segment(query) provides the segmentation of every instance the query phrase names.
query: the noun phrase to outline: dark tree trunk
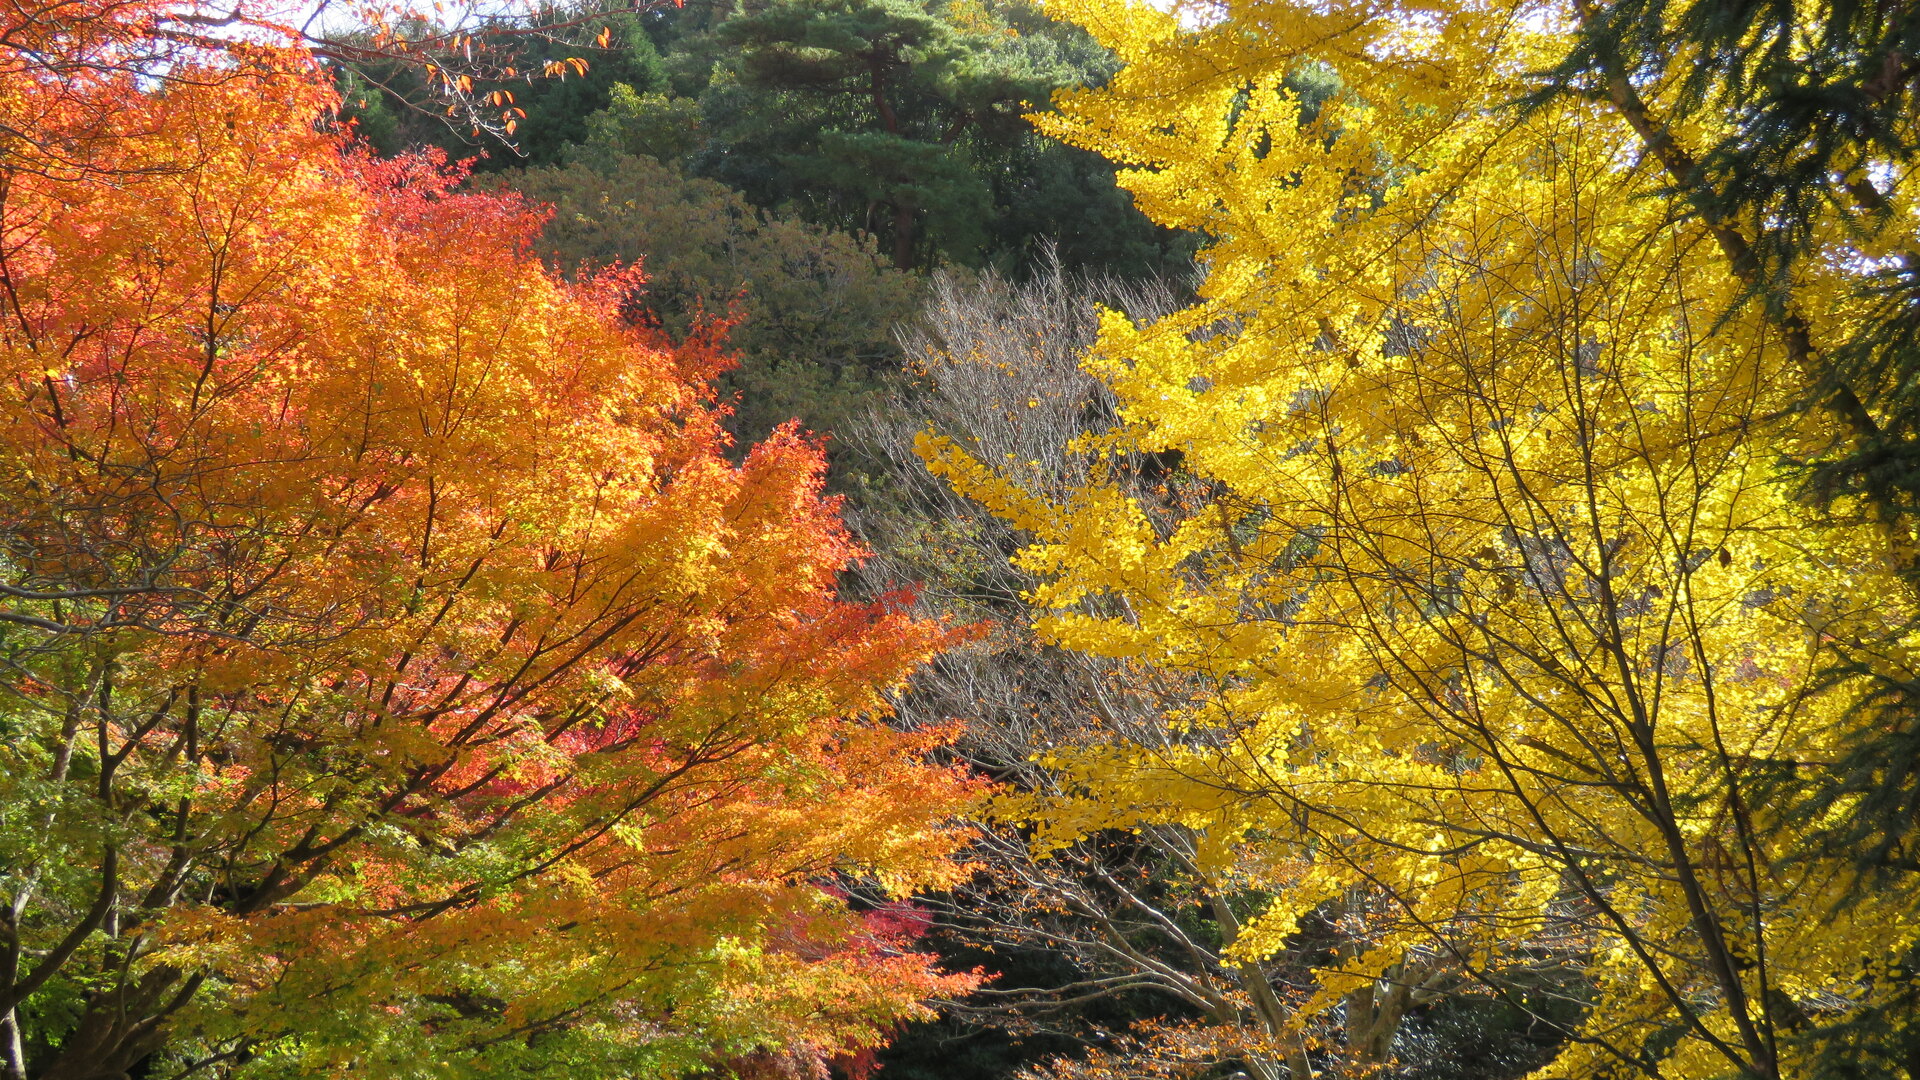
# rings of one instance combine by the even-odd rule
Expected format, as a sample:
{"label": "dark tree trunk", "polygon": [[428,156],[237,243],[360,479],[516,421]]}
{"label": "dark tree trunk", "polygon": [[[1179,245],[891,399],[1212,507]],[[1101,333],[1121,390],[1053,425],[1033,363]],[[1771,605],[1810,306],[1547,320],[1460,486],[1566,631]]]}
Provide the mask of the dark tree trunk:
{"label": "dark tree trunk", "polygon": [[[911,270],[914,265],[913,253],[914,249],[916,208],[907,200],[896,198],[893,202],[893,265],[900,270]],[[883,66],[876,62],[870,68],[869,93],[883,130],[890,135],[899,136],[900,128],[898,118],[886,96],[886,72]]]}
{"label": "dark tree trunk", "polygon": [[915,208],[909,203],[902,201],[895,203],[893,226],[893,263],[896,268],[905,271],[914,268]]}

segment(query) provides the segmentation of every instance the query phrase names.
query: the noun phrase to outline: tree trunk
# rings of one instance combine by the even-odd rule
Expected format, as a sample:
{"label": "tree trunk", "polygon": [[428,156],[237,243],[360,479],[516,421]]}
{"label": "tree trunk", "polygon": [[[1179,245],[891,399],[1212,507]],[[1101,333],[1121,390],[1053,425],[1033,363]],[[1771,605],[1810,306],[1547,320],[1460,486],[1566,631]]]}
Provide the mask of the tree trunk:
{"label": "tree trunk", "polygon": [[168,992],[181,980],[179,971],[164,967],[151,970],[136,982],[90,996],[85,1012],[52,1061],[37,1073],[35,1080],[123,1080],[132,1067],[158,1050],[165,1042],[165,1020],[192,998],[202,979],[191,976],[168,1000]]}
{"label": "tree trunk", "polygon": [[893,238],[893,263],[896,268],[904,271],[914,269],[914,252],[915,207],[903,200],[894,203]]}
{"label": "tree trunk", "polygon": [[[914,230],[916,207],[908,200],[896,197],[893,201],[893,266],[903,271],[913,269]],[[897,137],[900,133],[900,125],[896,114],[886,96],[886,72],[877,62],[870,69],[869,93],[883,131]]]}
{"label": "tree trunk", "polygon": [[1412,988],[1408,980],[1405,961],[1388,967],[1378,979],[1370,980],[1346,995],[1347,1051],[1350,1058],[1364,1067],[1382,1066],[1390,1062],[1393,1039],[1411,1002]]}

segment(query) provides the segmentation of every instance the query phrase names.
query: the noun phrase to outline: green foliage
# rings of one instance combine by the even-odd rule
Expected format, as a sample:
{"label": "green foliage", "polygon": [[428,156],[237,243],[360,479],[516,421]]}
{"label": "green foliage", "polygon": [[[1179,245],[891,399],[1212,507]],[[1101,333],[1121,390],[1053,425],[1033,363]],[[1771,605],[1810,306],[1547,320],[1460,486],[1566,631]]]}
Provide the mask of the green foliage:
{"label": "green foliage", "polygon": [[[606,48],[585,51],[586,73],[542,78],[543,64],[583,53],[534,35],[519,61],[520,77],[480,87],[482,93],[497,91],[512,95],[512,104],[526,112],[515,128],[516,147],[508,150],[454,128],[445,117],[410,105],[424,99],[422,74],[416,66],[396,60],[339,67],[336,80],[344,102],[343,116],[378,153],[388,156],[423,147],[438,147],[454,158],[480,157],[477,169],[498,169],[522,164],[539,165],[559,163],[568,147],[589,139],[588,119],[611,106],[616,86],[641,95],[659,92],[667,83],[666,65],[637,15],[615,12],[603,18],[608,35]],[[546,12],[542,18],[569,18],[568,13]]]}
{"label": "green foliage", "polygon": [[[907,269],[921,261],[920,219],[930,214],[968,222],[986,202],[986,185],[956,144],[999,112],[1013,114],[1052,88],[1016,51],[1002,50],[991,25],[969,31],[938,17],[924,0],[783,0],[741,15],[716,28],[713,41],[734,55],[722,68],[741,88],[784,105],[782,124],[736,123],[732,132],[784,167],[782,177],[760,176],[785,188],[767,202],[808,194],[817,215],[889,236],[896,266]],[[978,240],[964,234],[943,236],[945,249],[970,252]]]}
{"label": "green foliage", "polygon": [[1030,137],[1007,149],[1002,166],[992,172],[994,214],[984,221],[991,264],[1005,273],[1015,271],[1023,259],[1038,253],[1047,241],[1063,265],[1095,269],[1117,277],[1135,280],[1178,278],[1190,266],[1199,246],[1197,235],[1148,226],[1135,207],[1131,195],[1114,184],[1114,165],[1093,153],[1049,140]]}
{"label": "green foliage", "polygon": [[[615,87],[624,86],[641,93],[654,93],[664,86],[667,77],[662,59],[634,16],[625,14],[609,16],[605,24],[611,32],[611,47],[599,56],[592,56],[585,76],[533,81],[516,92],[527,113],[519,146],[528,164],[552,164],[562,159],[566,147],[589,138],[586,121],[590,115],[609,106]],[[515,164],[507,155],[491,155],[501,165]],[[529,58],[539,60],[563,58],[557,55]]]}
{"label": "green foliage", "polygon": [[565,158],[608,170],[619,168],[620,159],[643,156],[662,161],[675,161],[697,148],[702,138],[701,116],[696,100],[673,97],[663,93],[639,93],[631,86],[618,82],[611,87],[608,106],[591,114],[584,121],[585,138],[580,144],[569,147]]}
{"label": "green foliage", "polygon": [[737,437],[751,438],[796,415],[813,430],[838,430],[898,365],[899,353],[891,329],[913,315],[921,289],[917,279],[889,268],[870,246],[854,237],[787,216],[756,211],[739,193],[651,158],[616,156],[613,147],[595,143],[582,156],[600,162],[512,173],[510,183],[529,196],[556,206],[543,236],[544,254],[563,269],[640,261],[649,276],[640,304],[670,335],[683,340],[717,318],[733,320],[727,339],[740,360],[722,388],[740,394],[731,426]]}
{"label": "green foliage", "polygon": [[782,0],[682,40],[672,61],[678,91],[701,96],[709,142],[689,159],[690,168],[739,189],[758,206],[792,206],[810,220],[881,237],[897,267],[921,267],[949,262],[1023,272],[1042,240],[1057,241],[1069,265],[1130,274],[1179,273],[1193,249],[1145,220],[1115,186],[1112,165],[1037,137],[1023,118],[1063,87],[1101,82],[1113,71],[1114,59],[1077,28],[1054,21],[1020,0],[939,4],[926,0]]}
{"label": "green foliage", "polygon": [[[723,183],[755,206],[842,231],[875,237],[896,267],[915,270],[957,264],[1019,274],[1049,244],[1069,268],[1134,277],[1181,275],[1196,249],[1189,235],[1152,225],[1117,186],[1112,163],[1035,135],[1026,117],[1063,88],[1099,85],[1117,69],[1117,59],[1077,26],[1053,20],[1027,0],[782,0],[748,8],[724,2],[607,15],[607,48],[582,50],[533,33],[526,37],[514,80],[475,85],[474,96],[513,95],[500,106],[522,109],[511,150],[488,145],[436,111],[413,106],[428,97],[418,71],[396,60],[342,65],[337,72],[347,118],[382,155],[431,145],[459,158],[480,155],[480,170],[582,161],[605,169],[612,157],[647,155]],[[589,64],[584,76],[569,67],[559,79],[536,74],[576,53]],[[576,20],[586,9],[559,12]]]}

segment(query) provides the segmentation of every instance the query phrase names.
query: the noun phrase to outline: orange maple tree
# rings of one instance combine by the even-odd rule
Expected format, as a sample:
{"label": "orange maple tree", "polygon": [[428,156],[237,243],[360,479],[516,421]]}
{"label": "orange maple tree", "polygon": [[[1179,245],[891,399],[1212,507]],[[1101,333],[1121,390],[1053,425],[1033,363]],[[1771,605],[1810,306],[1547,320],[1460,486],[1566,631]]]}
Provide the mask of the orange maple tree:
{"label": "orange maple tree", "polygon": [[271,1076],[664,1075],[750,1059],[821,1063],[872,1045],[930,994],[966,987],[847,899],[951,882],[971,780],[925,760],[940,735],[905,736],[873,722],[893,688],[947,636],[893,608],[837,600],[835,575],[858,555],[821,488],[821,452],[789,427],[730,465],[708,381],[726,361],[711,341],[672,348],[620,317],[631,270],[573,285],[554,280],[528,252],[542,212],[508,195],[457,192],[459,170],[431,160],[376,162],[321,122],[336,104],[301,50],[252,44],[180,51],[157,29],[180,16],[150,3],[84,2],[0,16],[0,299],[0,967],[0,1075],[55,1080],[126,1073]]}

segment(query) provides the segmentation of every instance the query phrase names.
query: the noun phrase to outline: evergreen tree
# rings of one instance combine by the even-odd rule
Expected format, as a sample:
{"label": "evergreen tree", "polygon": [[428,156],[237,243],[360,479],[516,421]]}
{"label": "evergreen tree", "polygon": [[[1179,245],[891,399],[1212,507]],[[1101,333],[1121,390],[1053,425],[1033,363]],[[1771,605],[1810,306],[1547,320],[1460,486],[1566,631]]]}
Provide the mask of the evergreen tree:
{"label": "evergreen tree", "polygon": [[978,225],[990,204],[990,188],[974,163],[976,145],[1022,135],[1017,116],[1061,81],[1064,73],[1024,40],[1003,34],[982,9],[978,27],[962,27],[935,14],[926,0],[781,0],[723,23],[715,40],[737,55],[721,69],[713,94],[721,112],[736,112],[730,135],[759,150],[756,174],[723,166],[718,173],[750,191],[761,187],[765,202],[802,198],[850,226],[887,235],[895,266],[906,270],[923,262],[924,230],[941,248],[965,252],[981,244]]}

